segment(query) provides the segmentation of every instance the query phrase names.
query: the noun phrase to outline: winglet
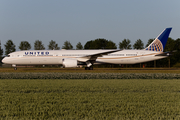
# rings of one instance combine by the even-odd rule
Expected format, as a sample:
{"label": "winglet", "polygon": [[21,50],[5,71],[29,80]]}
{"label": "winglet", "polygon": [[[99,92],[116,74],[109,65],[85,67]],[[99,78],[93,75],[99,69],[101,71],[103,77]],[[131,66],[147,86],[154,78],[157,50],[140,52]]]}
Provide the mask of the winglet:
{"label": "winglet", "polygon": [[166,28],[152,43],[146,48],[145,49],[145,50],[154,51],[163,51],[167,42],[168,38],[172,28]]}

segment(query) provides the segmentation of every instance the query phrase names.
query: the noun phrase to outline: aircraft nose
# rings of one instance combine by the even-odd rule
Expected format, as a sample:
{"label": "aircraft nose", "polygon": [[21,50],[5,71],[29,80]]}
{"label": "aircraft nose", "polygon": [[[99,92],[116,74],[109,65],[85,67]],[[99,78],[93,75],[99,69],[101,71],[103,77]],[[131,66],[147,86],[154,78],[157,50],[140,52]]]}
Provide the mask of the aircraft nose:
{"label": "aircraft nose", "polygon": [[3,58],[2,61],[2,63],[6,63],[6,59],[5,61],[6,58]]}

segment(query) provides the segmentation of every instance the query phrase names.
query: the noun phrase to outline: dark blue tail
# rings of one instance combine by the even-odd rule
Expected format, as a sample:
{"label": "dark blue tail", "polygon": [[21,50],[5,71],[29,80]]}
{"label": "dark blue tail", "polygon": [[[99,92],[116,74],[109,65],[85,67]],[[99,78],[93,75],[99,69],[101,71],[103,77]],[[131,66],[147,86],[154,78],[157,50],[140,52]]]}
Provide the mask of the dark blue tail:
{"label": "dark blue tail", "polygon": [[163,51],[167,42],[168,38],[172,28],[166,28],[152,43],[146,48],[145,49],[145,50],[154,51]]}

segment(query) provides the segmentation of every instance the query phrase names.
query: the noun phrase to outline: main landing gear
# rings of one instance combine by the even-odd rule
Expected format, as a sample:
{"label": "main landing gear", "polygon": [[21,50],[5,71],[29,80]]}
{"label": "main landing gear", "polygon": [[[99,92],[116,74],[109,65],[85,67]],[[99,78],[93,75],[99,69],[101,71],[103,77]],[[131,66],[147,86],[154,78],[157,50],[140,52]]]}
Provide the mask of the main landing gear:
{"label": "main landing gear", "polygon": [[85,70],[93,70],[93,69],[92,65],[91,67],[85,67]]}
{"label": "main landing gear", "polygon": [[93,61],[88,61],[86,62],[87,66],[86,68],[85,66],[85,70],[93,70]]}

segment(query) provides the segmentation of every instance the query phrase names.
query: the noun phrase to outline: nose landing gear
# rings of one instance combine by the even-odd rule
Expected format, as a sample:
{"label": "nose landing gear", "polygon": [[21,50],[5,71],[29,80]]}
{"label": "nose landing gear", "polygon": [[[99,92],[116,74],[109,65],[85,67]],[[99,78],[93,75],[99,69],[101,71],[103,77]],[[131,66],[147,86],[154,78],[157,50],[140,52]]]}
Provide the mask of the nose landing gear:
{"label": "nose landing gear", "polygon": [[14,67],[14,70],[17,70],[16,64],[15,66],[13,63],[12,67]]}

